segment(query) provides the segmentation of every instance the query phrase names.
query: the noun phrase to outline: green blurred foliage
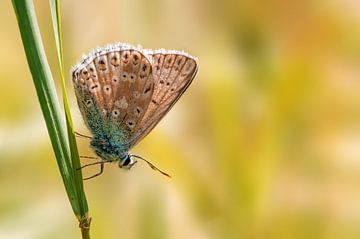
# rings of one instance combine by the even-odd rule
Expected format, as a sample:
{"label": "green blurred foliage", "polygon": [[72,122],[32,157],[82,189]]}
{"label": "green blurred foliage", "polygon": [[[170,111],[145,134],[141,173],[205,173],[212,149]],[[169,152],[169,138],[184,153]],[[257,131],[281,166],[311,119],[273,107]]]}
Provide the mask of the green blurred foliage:
{"label": "green blurred foliage", "polygon": [[[63,0],[62,7],[65,66],[69,71],[82,54],[95,47],[119,41],[142,45],[146,48],[182,49],[199,58],[199,72],[194,82],[178,103],[151,134],[146,137],[132,152],[142,155],[171,174],[173,178],[169,180],[155,173],[142,163],[129,172],[120,171],[115,164],[106,166],[104,175],[85,183],[91,213],[93,238],[275,238],[360,238],[360,232],[360,63],[360,4],[356,1],[204,1],[177,0],[171,1],[73,1]],[[0,37],[0,103],[0,238],[80,238],[55,161],[30,76],[10,0],[1,1]],[[56,77],[56,53],[48,1],[35,1],[37,12],[47,53]],[[68,89],[76,128],[81,132],[87,133],[77,108],[70,79]],[[93,155],[86,140],[78,139],[81,155]],[[96,167],[83,171],[86,176],[98,171]]]}

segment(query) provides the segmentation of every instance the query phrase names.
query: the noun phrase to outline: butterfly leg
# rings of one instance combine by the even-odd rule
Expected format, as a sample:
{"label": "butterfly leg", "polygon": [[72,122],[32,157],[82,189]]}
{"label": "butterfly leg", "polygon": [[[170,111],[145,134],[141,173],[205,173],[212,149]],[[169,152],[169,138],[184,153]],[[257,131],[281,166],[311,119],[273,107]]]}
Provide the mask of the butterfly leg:
{"label": "butterfly leg", "polygon": [[98,164],[100,164],[100,172],[94,175],[83,179],[83,180],[87,180],[98,176],[102,174],[104,169],[104,165],[105,163],[109,163],[113,161],[100,161],[98,162],[87,164],[77,169],[78,170],[80,170],[86,167]]}
{"label": "butterfly leg", "polygon": [[93,159],[98,159],[98,157],[92,156],[80,156],[80,158]]}
{"label": "butterfly leg", "polygon": [[89,177],[82,179],[84,180],[88,180],[96,177],[102,174],[104,170],[104,163],[101,163],[100,166],[100,172]]}
{"label": "butterfly leg", "polygon": [[92,137],[79,133],[76,131],[74,133],[76,137],[87,138],[88,139],[92,139]]}

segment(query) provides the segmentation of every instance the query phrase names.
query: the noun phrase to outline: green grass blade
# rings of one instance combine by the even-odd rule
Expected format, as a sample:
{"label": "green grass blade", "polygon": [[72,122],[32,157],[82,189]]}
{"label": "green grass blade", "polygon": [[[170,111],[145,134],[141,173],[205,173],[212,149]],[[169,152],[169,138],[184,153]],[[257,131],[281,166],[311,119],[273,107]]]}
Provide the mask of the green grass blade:
{"label": "green grass blade", "polygon": [[60,10],[59,1],[55,0],[50,0],[50,6],[51,10],[54,33],[56,42],[58,57],[58,62],[60,69],[60,74],[62,89],[63,98],[63,102],[65,113],[67,129],[68,137],[70,148],[73,169],[75,188],[76,186],[76,193],[78,200],[80,211],[79,219],[87,217],[88,207],[86,198],[83,187],[83,183],[81,170],[75,170],[80,167],[80,162],[74,131],[73,125],[68,102],[65,84],[63,57],[62,39],[61,30],[61,25]]}
{"label": "green grass blade", "polygon": [[42,43],[33,3],[32,0],[11,0],[17,17],[20,32],[29,67],[32,75],[38,98],[48,130],[50,138],[59,168],[66,190],[71,205],[75,215],[81,215],[80,210],[77,192],[74,182],[73,166],[70,157],[70,151],[68,142],[64,130],[64,124],[62,120],[62,116],[54,83]]}

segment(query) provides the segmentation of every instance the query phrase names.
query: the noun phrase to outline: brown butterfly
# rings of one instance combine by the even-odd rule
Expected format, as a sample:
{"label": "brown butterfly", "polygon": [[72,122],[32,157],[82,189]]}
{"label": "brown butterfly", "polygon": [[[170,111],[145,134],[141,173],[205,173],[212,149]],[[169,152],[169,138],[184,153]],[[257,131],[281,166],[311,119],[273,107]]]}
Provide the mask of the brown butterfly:
{"label": "brown butterfly", "polygon": [[136,162],[133,157],[144,160],[154,169],[159,171],[165,175],[170,176],[140,156],[128,154],[128,151],[150,132],[166,114],[177,101],[188,87],[194,78],[198,68],[197,59],[185,53],[173,50],[146,50],[126,44],[119,43],[113,45],[109,45],[103,48],[98,48],[89,54],[84,56],[80,62],[72,69],[72,78],[79,108],[86,124],[92,134],[90,145],[101,160],[95,163],[86,165],[101,164],[100,172],[86,179],[92,178],[103,173],[104,163],[111,162],[118,162],[118,167],[130,169]]}

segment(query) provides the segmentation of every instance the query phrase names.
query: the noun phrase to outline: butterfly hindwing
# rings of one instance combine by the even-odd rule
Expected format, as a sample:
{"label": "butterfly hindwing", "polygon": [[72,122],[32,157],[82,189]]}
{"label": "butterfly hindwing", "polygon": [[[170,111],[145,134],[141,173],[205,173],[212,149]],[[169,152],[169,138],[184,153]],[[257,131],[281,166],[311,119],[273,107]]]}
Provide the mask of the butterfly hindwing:
{"label": "butterfly hindwing", "polygon": [[[119,123],[132,135],[135,128],[138,124],[146,111],[150,102],[154,88],[151,65],[149,60],[143,54],[136,50],[131,50],[127,51],[121,52],[121,71],[120,75],[121,81],[126,82],[122,87],[117,87],[118,91],[115,97],[115,106],[121,111],[119,119]],[[127,54],[129,54],[128,59]]]}
{"label": "butterfly hindwing", "polygon": [[157,53],[150,54],[152,62],[154,85],[154,92],[152,96],[150,104],[148,108],[140,122],[137,126],[135,133],[130,139],[130,144],[134,145],[149,133],[166,114],[177,101],[193,80],[197,71],[197,63],[195,59],[186,54],[179,52],[175,52],[165,53],[161,52]]}

